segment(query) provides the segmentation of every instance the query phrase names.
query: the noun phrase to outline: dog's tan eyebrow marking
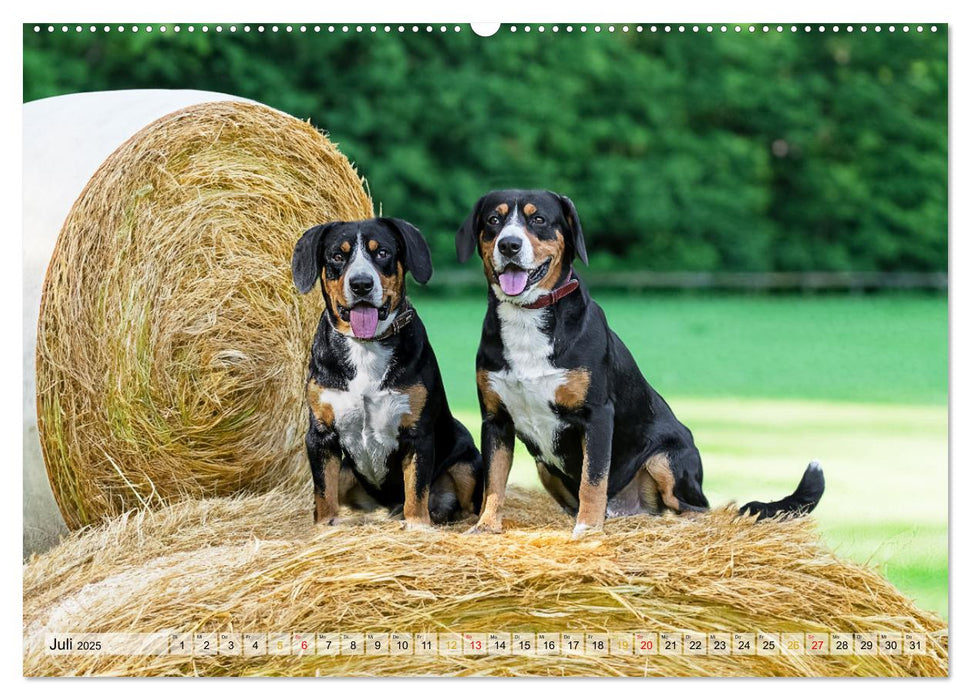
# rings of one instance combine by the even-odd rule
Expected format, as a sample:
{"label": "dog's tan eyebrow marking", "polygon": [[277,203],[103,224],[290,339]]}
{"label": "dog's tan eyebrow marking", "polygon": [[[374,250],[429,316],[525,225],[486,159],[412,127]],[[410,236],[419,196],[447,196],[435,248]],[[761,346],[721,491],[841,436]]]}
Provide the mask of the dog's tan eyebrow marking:
{"label": "dog's tan eyebrow marking", "polygon": [[349,241],[345,241],[341,243],[340,248],[344,253],[349,253],[351,250],[351,244]]}
{"label": "dog's tan eyebrow marking", "polygon": [[537,211],[537,207],[531,203],[527,203],[523,208],[523,212],[526,217],[530,216]]}
{"label": "dog's tan eyebrow marking", "polygon": [[501,215],[505,216],[509,212],[510,206],[506,203],[501,203],[496,207],[496,211]]}
{"label": "dog's tan eyebrow marking", "polygon": [[375,239],[374,241],[373,239],[368,241],[367,246],[370,251],[373,252],[377,250],[379,246],[379,244]]}

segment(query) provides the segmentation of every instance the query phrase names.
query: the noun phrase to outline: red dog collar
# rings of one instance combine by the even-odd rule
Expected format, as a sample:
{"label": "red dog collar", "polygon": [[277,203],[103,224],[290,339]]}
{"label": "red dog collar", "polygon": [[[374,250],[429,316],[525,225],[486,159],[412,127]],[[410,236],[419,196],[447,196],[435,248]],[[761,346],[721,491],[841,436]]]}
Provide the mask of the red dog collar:
{"label": "red dog collar", "polygon": [[538,309],[548,307],[576,290],[579,286],[578,280],[573,278],[573,269],[571,268],[568,281],[548,294],[541,297],[535,301],[529,304],[523,305],[522,308],[531,309]]}

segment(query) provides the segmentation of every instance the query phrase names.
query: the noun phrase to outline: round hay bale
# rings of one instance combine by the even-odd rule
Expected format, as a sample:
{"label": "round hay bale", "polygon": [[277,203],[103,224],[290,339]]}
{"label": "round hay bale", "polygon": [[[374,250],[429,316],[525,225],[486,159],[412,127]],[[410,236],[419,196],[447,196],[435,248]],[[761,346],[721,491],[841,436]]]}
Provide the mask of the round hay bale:
{"label": "round hay bale", "polygon": [[309,124],[262,105],[218,101],[192,106],[159,118],[116,149],[91,178],[63,224],[44,284],[37,339],[37,409],[40,440],[53,492],[68,527],[75,528],[136,507],[160,505],[181,498],[261,491],[305,476],[301,423],[306,359],[319,316],[319,302],[298,296],[289,275],[294,242],[312,223],[372,217],[371,203],[355,170],[337,148]]}
{"label": "round hay bale", "polygon": [[231,100],[248,101],[228,94],[191,90],[122,90],[61,95],[23,104],[23,394],[23,555],[48,549],[67,529],[56,503],[47,474],[37,430],[37,408],[35,374],[37,330],[43,281],[59,234],[71,208],[91,176],[115,149],[148,124],[176,110],[206,102]]}
{"label": "round hay bale", "polygon": [[[314,530],[304,506],[311,499],[308,487],[256,496],[181,502],[154,512],[140,511],[71,537],[50,552],[33,557],[24,569],[24,675],[430,675],[942,676],[948,673],[947,628],[942,620],[917,608],[874,571],[838,560],[820,545],[811,520],[752,522],[727,509],[696,517],[634,517],[608,521],[604,535],[571,542],[570,523],[543,493],[510,491],[504,535],[471,537],[461,533],[468,523],[421,533],[401,531],[400,522],[349,515],[353,524]],[[613,632],[638,630],[660,632],[842,632],[909,631],[928,635],[926,656],[651,656],[551,657],[537,656],[303,656],[225,657],[46,655],[43,635],[55,632],[536,632]]]}

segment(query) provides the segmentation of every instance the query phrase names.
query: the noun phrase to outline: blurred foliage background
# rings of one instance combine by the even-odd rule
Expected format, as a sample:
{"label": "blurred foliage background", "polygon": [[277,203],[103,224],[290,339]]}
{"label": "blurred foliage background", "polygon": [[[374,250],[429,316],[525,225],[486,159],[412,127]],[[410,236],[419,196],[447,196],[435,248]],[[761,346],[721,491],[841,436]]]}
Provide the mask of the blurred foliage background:
{"label": "blurred foliage background", "polygon": [[455,266],[452,235],[478,197],[488,189],[513,186],[549,188],[569,195],[578,205],[595,269],[710,271],[944,271],[947,267],[947,32],[825,32],[657,33],[521,31],[480,38],[470,31],[369,32],[294,32],[193,31],[139,32],[39,31],[24,25],[24,92],[26,100],[79,91],[131,88],[194,88],[222,91],[252,98],[303,118],[328,131],[368,180],[377,207],[416,223],[429,237],[437,268]]}

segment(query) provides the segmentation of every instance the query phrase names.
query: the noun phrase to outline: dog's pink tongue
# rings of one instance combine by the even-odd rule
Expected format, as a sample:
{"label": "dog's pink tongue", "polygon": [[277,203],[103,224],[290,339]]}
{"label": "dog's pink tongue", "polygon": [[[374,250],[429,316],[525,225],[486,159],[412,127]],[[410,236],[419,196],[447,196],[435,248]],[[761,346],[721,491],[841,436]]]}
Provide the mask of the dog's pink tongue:
{"label": "dog's pink tongue", "polygon": [[528,275],[525,271],[516,270],[514,271],[505,271],[499,275],[499,280],[500,286],[503,292],[508,295],[513,296],[519,295],[524,289],[527,283]]}
{"label": "dog's pink tongue", "polygon": [[350,323],[354,336],[360,338],[370,338],[374,336],[378,322],[378,309],[374,307],[365,305],[358,305],[350,310]]}

